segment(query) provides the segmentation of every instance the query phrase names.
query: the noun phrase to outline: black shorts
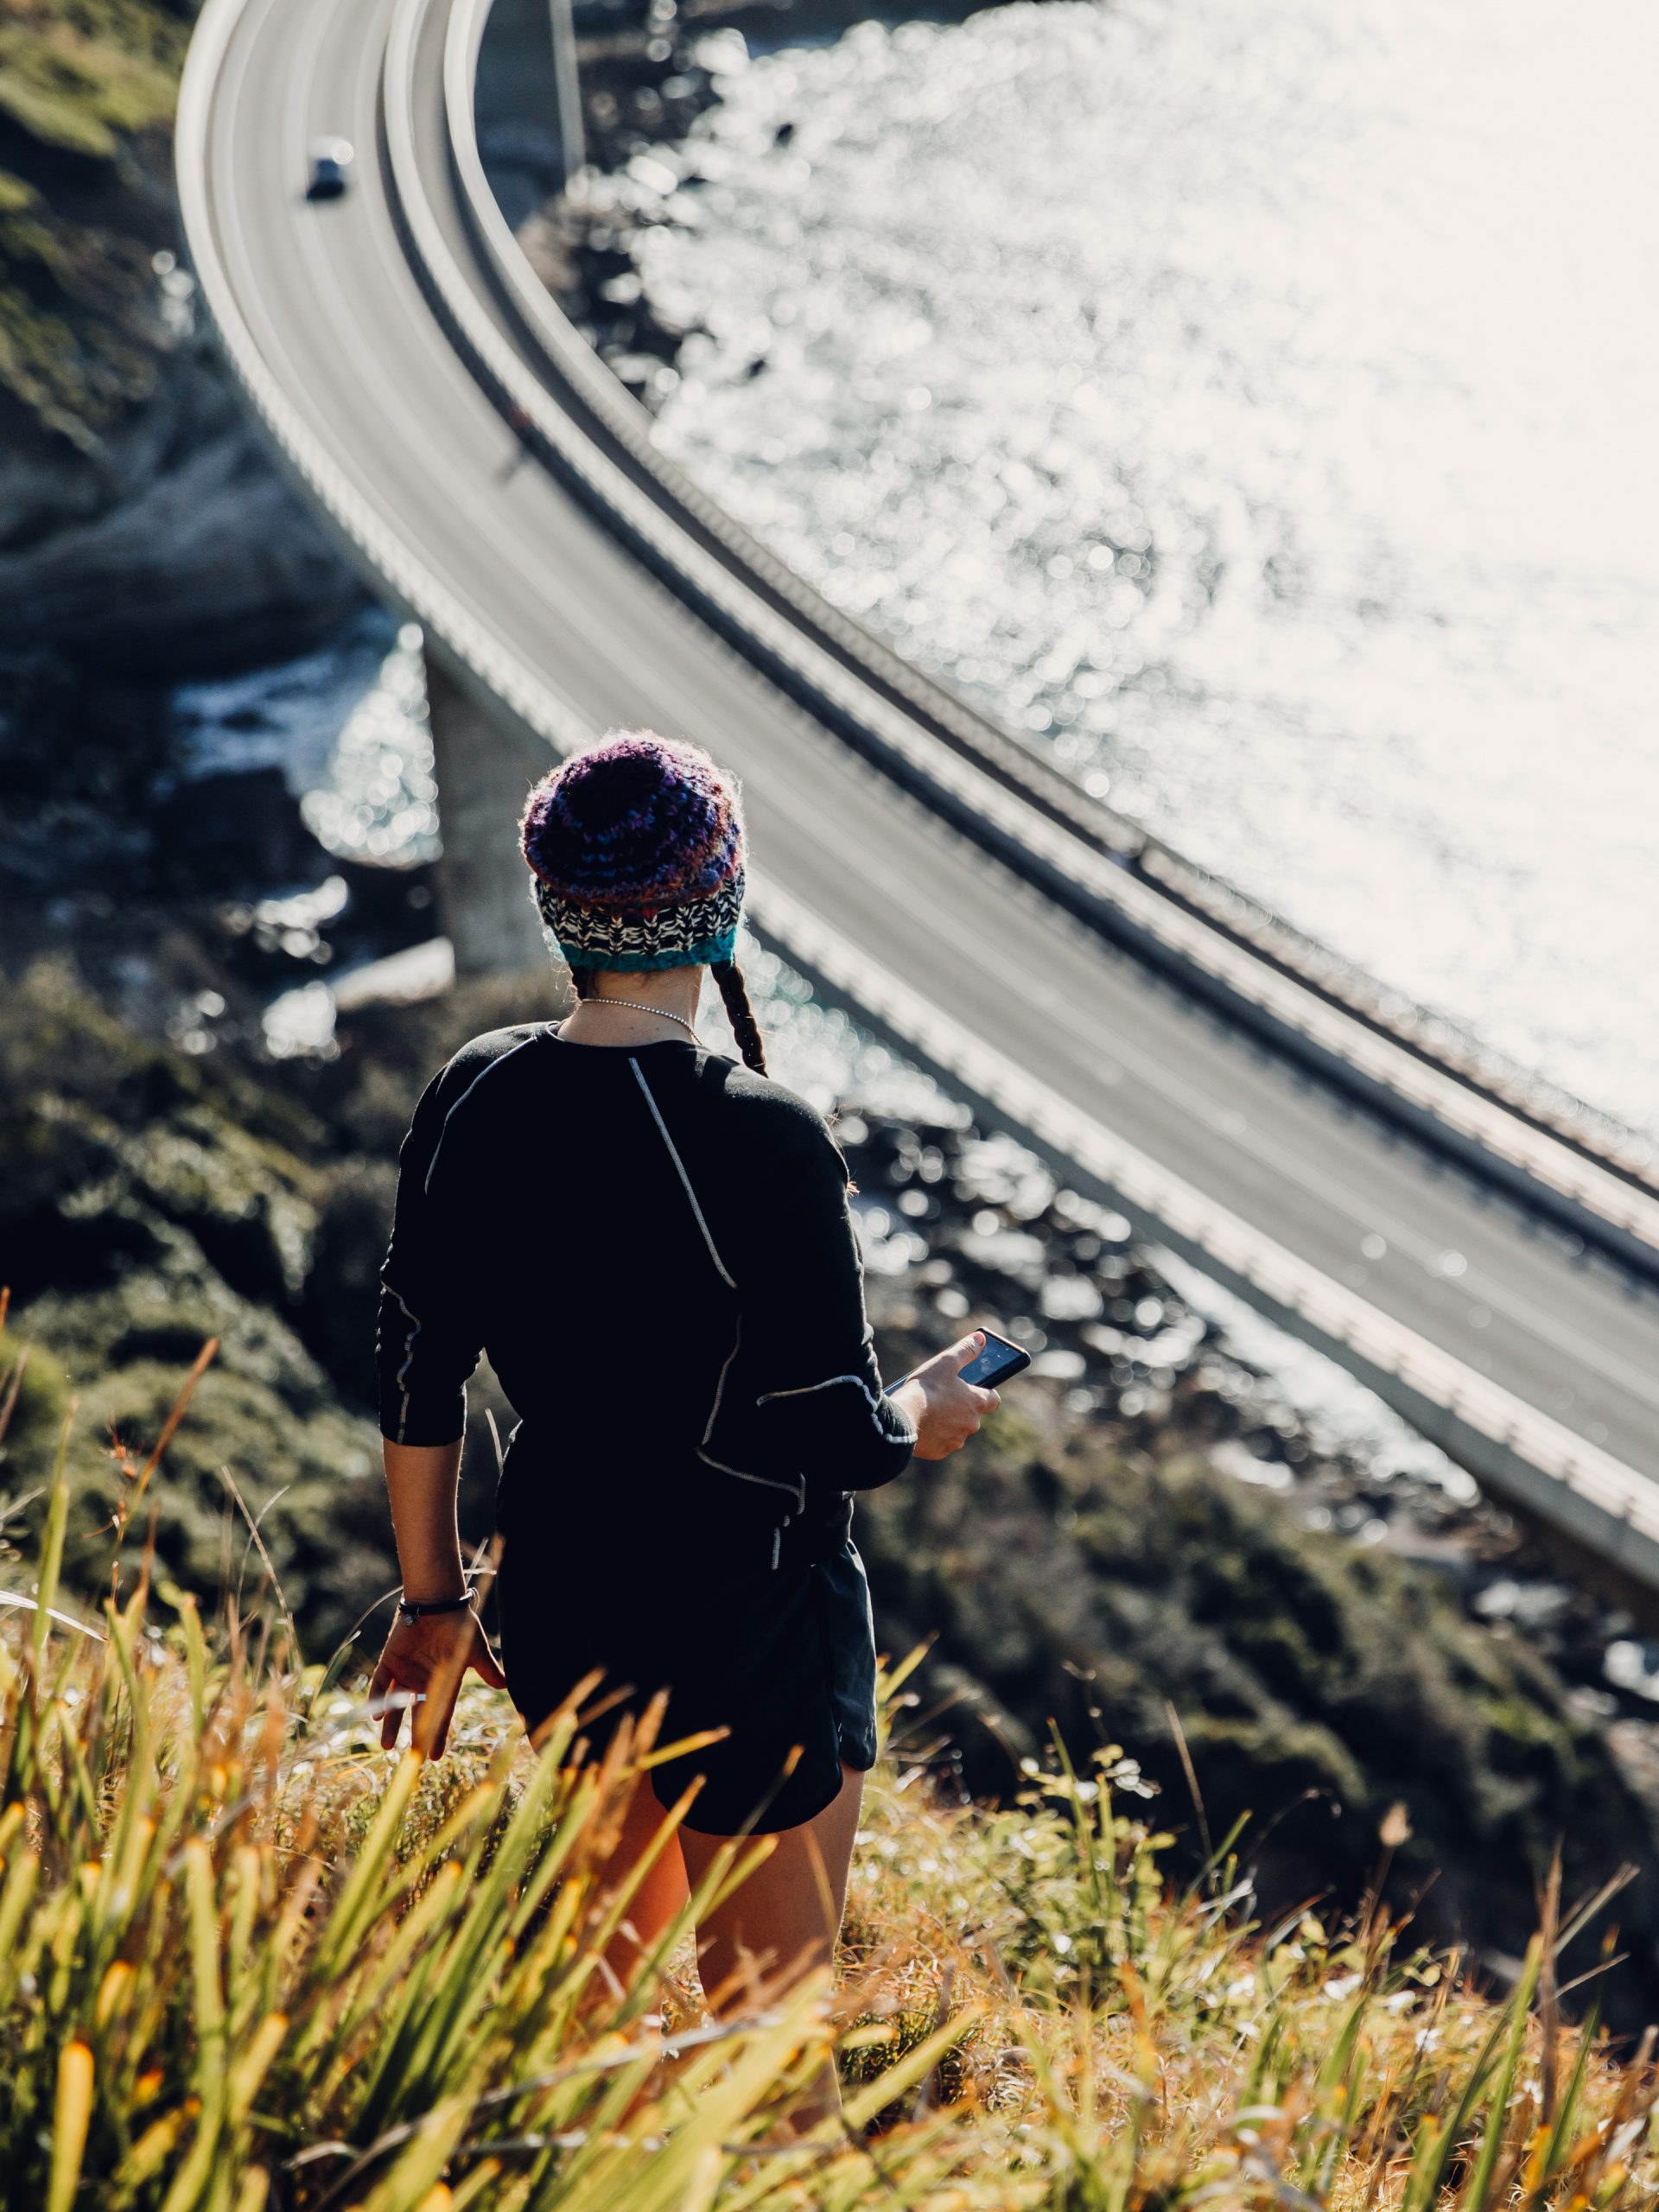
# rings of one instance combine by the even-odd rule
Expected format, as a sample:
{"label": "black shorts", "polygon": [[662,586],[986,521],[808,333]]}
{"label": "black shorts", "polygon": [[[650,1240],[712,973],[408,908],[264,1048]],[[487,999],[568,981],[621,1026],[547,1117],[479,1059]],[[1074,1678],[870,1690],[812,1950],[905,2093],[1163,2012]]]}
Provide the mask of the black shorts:
{"label": "black shorts", "polygon": [[868,1586],[861,1557],[849,1536],[818,1557],[728,1576],[647,1574],[630,1580],[630,1613],[624,1618],[584,1605],[570,1576],[550,1576],[538,1545],[508,1539],[497,1585],[504,1664],[514,1703],[533,1732],[591,1669],[604,1671],[599,1699],[617,1689],[626,1694],[584,1732],[593,1754],[602,1752],[622,1713],[637,1714],[659,1688],[670,1693],[661,1745],[715,1728],[727,1731],[720,1741],[653,1767],[650,1781],[659,1802],[671,1806],[695,1777],[702,1780],[686,1825],[713,1835],[779,1833],[808,1822],[832,1802],[842,1784],[842,1766],[865,1771],[875,1763],[875,1649]]}

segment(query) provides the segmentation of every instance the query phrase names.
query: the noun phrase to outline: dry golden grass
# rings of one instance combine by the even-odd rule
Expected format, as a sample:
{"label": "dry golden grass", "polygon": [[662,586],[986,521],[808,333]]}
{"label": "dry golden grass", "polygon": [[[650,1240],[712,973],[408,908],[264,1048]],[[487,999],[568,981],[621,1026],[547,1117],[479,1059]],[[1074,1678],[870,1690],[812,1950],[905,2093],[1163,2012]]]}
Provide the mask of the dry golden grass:
{"label": "dry golden grass", "polygon": [[[137,1586],[97,1624],[53,1619],[68,1506],[60,1469],[50,1479],[37,1561],[16,1580],[0,1659],[0,2165],[7,2202],[34,2209],[447,2212],[465,2205],[613,2212],[886,2206],[1087,2209],[1327,2205],[1344,2212],[1641,2206],[1659,2192],[1654,2069],[1561,2022],[1552,1964],[1573,1923],[1551,1901],[1516,1988],[1495,2003],[1445,1960],[1408,1955],[1380,1914],[1329,1930],[1310,1916],[1257,1928],[1224,1841],[1201,1880],[1173,1887],[1133,1764],[1103,1751],[1081,1775],[1059,1754],[1008,1810],[949,1805],[899,1748],[873,1777],[855,1872],[841,1992],[812,1983],[719,2028],[700,2018],[681,1930],[631,1987],[618,1986],[602,1955],[628,1900],[607,1878],[607,1847],[649,1732],[598,1767],[571,1760],[571,1719],[533,1757],[499,1696],[468,1691],[446,1762],[384,1754],[358,1694],[322,1669],[283,1666],[284,1633],[202,1621],[188,1597]],[[832,2044],[847,2085],[846,2125],[798,2139],[780,2123]],[[741,1846],[712,1880],[741,1879]]]}

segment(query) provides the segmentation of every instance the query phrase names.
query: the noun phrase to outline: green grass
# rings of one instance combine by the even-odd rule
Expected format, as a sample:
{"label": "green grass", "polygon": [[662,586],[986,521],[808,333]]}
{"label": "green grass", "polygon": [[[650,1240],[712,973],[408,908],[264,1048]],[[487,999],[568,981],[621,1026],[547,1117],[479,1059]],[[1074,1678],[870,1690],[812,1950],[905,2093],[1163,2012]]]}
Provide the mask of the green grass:
{"label": "green grass", "polygon": [[163,338],[155,316],[150,254],[172,242],[168,142],[192,10],[158,0],[0,0],[0,129],[7,173],[0,181],[0,387],[42,427],[87,452],[153,386]]}
{"label": "green grass", "polygon": [[100,161],[114,160],[123,137],[169,123],[188,29],[172,11],[112,0],[0,0],[0,112],[44,145]]}
{"label": "green grass", "polygon": [[[497,1694],[469,1690],[445,1763],[381,1753],[354,1686],[294,1661],[279,1603],[208,1625],[190,1598],[144,1569],[148,1497],[168,1479],[165,1448],[117,1464],[107,1541],[127,1548],[127,1573],[98,1621],[60,1614],[71,1411],[37,1483],[34,1559],[15,1560],[0,1650],[0,2162],[10,2202],[56,2212],[226,2212],[562,2208],[562,2212],[781,2212],[782,2207],[1168,2212],[1183,2206],[1605,2212],[1652,2202],[1659,2183],[1653,2069],[1562,2021],[1552,1974],[1573,1918],[1550,1900],[1514,1989],[1494,1999],[1372,1910],[1343,1929],[1297,1911],[1273,1929],[1254,1925],[1230,1837],[1195,1882],[1173,1885],[1136,1768],[1108,1747],[1079,1770],[1058,1746],[1006,1810],[947,1803],[908,1750],[903,1669],[885,1683],[888,1743],[861,1830],[839,1993],[817,1982],[717,2027],[702,2018],[681,1931],[626,1988],[601,1961],[627,1901],[607,1874],[608,1838],[638,1768],[657,1754],[647,1728],[601,1767],[572,1758],[570,1715],[535,1757]],[[797,2138],[781,2122],[830,2049],[849,2088],[845,2126]],[[742,1848],[711,1879],[741,1879]]]}

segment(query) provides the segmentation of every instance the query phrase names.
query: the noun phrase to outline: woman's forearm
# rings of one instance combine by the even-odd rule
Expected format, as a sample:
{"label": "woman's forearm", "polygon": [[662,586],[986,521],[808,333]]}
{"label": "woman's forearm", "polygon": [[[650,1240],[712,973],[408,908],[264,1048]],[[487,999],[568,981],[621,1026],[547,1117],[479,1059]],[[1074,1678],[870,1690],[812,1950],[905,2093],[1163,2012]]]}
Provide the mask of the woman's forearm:
{"label": "woman's forearm", "polygon": [[926,1413],[927,1399],[923,1385],[912,1378],[908,1378],[892,1389],[888,1394],[893,1405],[909,1421],[919,1436]]}
{"label": "woman's forearm", "polygon": [[462,1443],[459,1440],[434,1447],[384,1442],[385,1475],[404,1593],[414,1603],[431,1603],[461,1595],[465,1584],[457,1519],[457,1497]]}

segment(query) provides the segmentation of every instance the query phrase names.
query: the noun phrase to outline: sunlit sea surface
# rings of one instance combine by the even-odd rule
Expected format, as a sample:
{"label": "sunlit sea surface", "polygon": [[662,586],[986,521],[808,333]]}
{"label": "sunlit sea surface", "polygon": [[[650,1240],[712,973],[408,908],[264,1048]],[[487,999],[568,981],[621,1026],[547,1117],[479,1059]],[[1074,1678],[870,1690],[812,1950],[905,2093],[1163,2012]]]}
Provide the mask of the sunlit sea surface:
{"label": "sunlit sea surface", "polygon": [[744,60],[729,35],[714,45],[725,99],[671,161],[701,179],[673,195],[683,219],[645,239],[646,289],[665,312],[698,326],[662,403],[663,442],[829,596],[1058,756],[1090,788],[1370,971],[1630,1124],[1659,1130],[1656,690],[1659,688],[1659,15],[1647,0],[1128,0],[1106,7],[1048,0],[945,26],[861,27],[833,45]]}
{"label": "sunlit sea surface", "polygon": [[[1061,759],[1090,788],[1379,976],[1634,1126],[1659,1133],[1659,986],[1655,985],[1659,450],[1659,172],[1647,108],[1659,73],[1659,16],[1637,0],[1592,0],[1568,15],[1531,1],[1129,0],[1111,8],[1050,0],[947,27],[862,28],[835,44],[745,60],[741,41],[716,35],[724,102],[670,164],[702,177],[672,198],[681,222],[648,238],[645,273],[657,304],[702,327],[662,396],[664,442],[834,599]],[[437,828],[416,636],[378,614],[289,669],[185,695],[202,768],[281,758],[323,842],[365,858],[426,858]],[[925,1083],[758,956],[751,973],[782,1077],[823,1103],[847,1092],[901,1112],[950,1111]],[[1342,1372],[1181,1270],[1182,1287],[1335,1443],[1463,1479]]]}

